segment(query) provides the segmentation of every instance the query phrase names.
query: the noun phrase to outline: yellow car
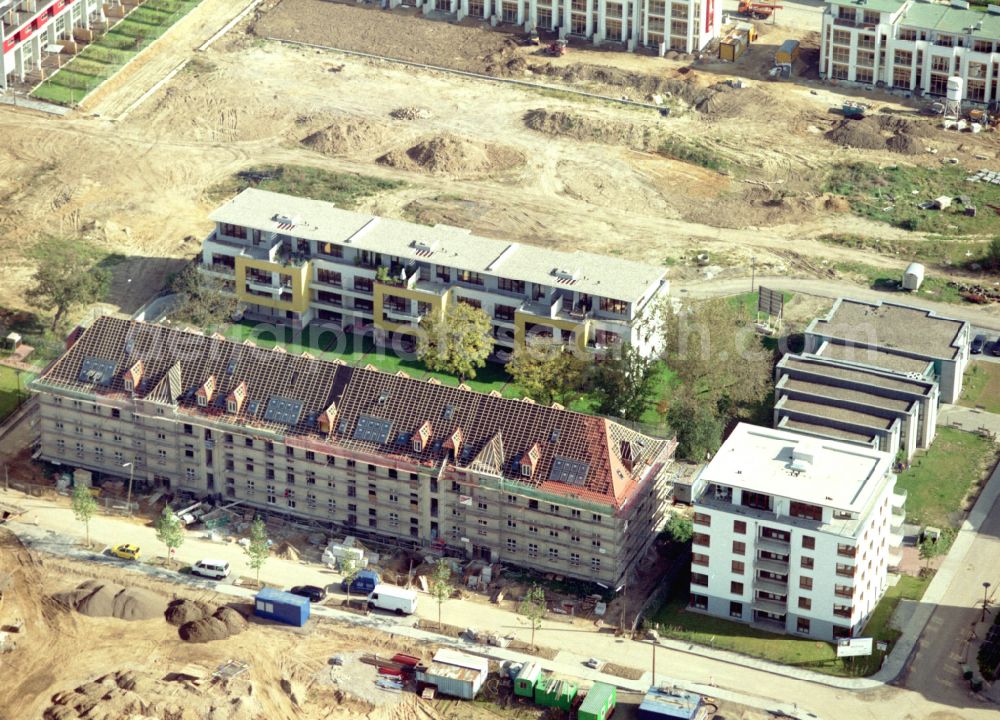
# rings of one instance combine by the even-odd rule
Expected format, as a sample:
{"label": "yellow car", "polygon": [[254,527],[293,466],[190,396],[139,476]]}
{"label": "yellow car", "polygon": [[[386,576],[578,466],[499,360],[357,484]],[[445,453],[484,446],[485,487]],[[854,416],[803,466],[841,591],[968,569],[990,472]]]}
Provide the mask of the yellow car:
{"label": "yellow car", "polygon": [[140,548],[137,546],[129,544],[121,544],[111,548],[111,554],[116,557],[128,560],[138,560],[141,555]]}

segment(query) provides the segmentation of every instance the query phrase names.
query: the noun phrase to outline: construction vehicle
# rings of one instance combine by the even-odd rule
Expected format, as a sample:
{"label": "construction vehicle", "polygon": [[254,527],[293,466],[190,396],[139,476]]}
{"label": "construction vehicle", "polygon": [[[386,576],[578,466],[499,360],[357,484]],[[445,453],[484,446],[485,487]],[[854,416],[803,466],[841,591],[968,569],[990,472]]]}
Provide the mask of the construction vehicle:
{"label": "construction vehicle", "polygon": [[845,101],[842,105],[842,113],[845,118],[856,119],[863,119],[867,111],[871,109],[871,105],[854,101]]}
{"label": "construction vehicle", "polygon": [[567,41],[563,39],[557,39],[548,46],[548,53],[555,57],[560,57],[566,54],[567,50]]}
{"label": "construction vehicle", "polygon": [[775,10],[783,9],[783,6],[770,3],[756,3],[749,0],[740,0],[738,5],[737,14],[746,17],[762,20],[766,20],[771,18]]}

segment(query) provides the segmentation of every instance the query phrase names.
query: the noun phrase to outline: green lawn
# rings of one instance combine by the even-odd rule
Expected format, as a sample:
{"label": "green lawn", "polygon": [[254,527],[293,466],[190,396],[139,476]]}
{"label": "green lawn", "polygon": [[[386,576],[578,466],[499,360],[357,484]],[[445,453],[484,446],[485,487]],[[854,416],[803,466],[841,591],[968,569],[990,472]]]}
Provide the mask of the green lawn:
{"label": "green lawn", "polygon": [[910,467],[899,475],[896,488],[907,491],[906,514],[907,522],[944,528],[957,528],[959,514],[968,491],[983,478],[997,457],[997,450],[990,440],[973,433],[941,426],[931,447],[915,456]]}
{"label": "green lawn", "polygon": [[[19,383],[17,374],[13,368],[0,365],[0,421],[5,418],[18,406],[18,393]],[[20,381],[21,396],[27,400],[27,384],[36,376],[32,373],[21,372]]]}
{"label": "green lawn", "polygon": [[995,413],[1000,413],[1000,363],[984,362],[973,362],[965,375],[962,395],[959,404],[969,407],[980,407],[988,412]]}
{"label": "green lawn", "polygon": [[306,166],[286,165],[282,166],[266,165],[239,171],[226,180],[210,188],[208,194],[211,200],[220,201],[227,199],[250,187],[328,202],[343,208],[354,208],[359,200],[386,191],[400,188],[405,184],[399,181],[378,178],[352,173],[335,172]]}
{"label": "green lawn", "polygon": [[[877,652],[871,658],[850,660],[846,663],[837,659],[835,647],[831,643],[793,636],[770,633],[752,626],[688,611],[685,598],[674,598],[662,607],[653,618],[660,634],[671,638],[714,648],[727,650],[792,666],[797,666],[832,675],[851,676],[872,674],[880,668],[881,656]],[[889,642],[889,651],[901,633],[889,627],[889,619],[901,599],[921,599],[931,577],[921,578],[902,576],[896,586],[888,588],[861,635]]]}
{"label": "green lawn", "polygon": [[[902,270],[854,262],[839,261],[832,264],[833,269],[840,274],[855,277],[873,289],[887,291],[899,290],[901,296],[906,296],[910,293],[898,289],[902,278]],[[948,285],[948,281],[943,278],[927,275],[919,290],[915,294],[927,297],[941,302],[960,303],[967,302],[961,295],[958,289]]]}
{"label": "green lawn", "polygon": [[[853,213],[863,217],[892,224],[905,230],[960,235],[993,234],[997,218],[987,205],[1000,205],[1000,187],[986,183],[971,183],[965,180],[970,171],[958,165],[944,165],[926,168],[902,165],[884,167],[862,162],[835,165],[828,176],[823,190],[848,198]],[[944,211],[919,209],[919,204],[940,196],[956,197],[961,195],[967,195],[978,210],[976,217],[964,216],[962,204],[956,203]]]}

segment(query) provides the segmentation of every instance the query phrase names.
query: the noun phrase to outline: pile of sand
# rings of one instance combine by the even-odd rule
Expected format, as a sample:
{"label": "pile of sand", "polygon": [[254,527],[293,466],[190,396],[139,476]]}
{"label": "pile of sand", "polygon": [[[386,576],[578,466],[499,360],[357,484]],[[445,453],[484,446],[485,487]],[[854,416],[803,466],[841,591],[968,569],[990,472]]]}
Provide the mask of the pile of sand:
{"label": "pile of sand", "polygon": [[696,108],[700,113],[717,118],[730,118],[744,116],[749,112],[771,111],[777,104],[771,94],[762,89],[755,87],[735,88],[725,83],[719,83],[708,88],[704,97],[696,103]]}
{"label": "pile of sand", "polygon": [[641,150],[656,149],[663,143],[664,136],[661,130],[653,126],[606,120],[597,117],[559,111],[550,111],[543,109],[534,109],[526,112],[523,118],[525,125],[530,129],[550,135],[568,137],[581,141],[594,142],[613,145],[623,145]]}
{"label": "pile of sand", "polygon": [[377,159],[378,163],[401,169],[458,175],[486,175],[513,169],[524,164],[526,158],[518,151],[502,145],[473,141],[453,136],[438,136],[421,142],[404,150],[395,150]]}
{"label": "pile of sand", "polygon": [[199,601],[192,601],[185,599],[179,599],[171,602],[166,611],[165,618],[169,624],[179,627],[187,623],[212,615],[213,611],[212,607],[206,603]]}
{"label": "pile of sand", "polygon": [[394,109],[389,113],[391,117],[395,119],[408,121],[420,119],[428,119],[432,117],[431,111],[425,108],[411,106],[407,106]]}
{"label": "pile of sand", "polygon": [[227,607],[221,607],[213,613],[185,623],[179,627],[179,637],[188,642],[201,643],[224,639],[240,633],[246,629],[247,621],[238,611]]}
{"label": "pile of sand", "polygon": [[389,136],[386,128],[379,124],[364,120],[352,120],[332,124],[305,137],[301,142],[308,148],[328,156],[336,156],[348,154],[364,150],[384,143]]}
{"label": "pile of sand", "polygon": [[902,154],[913,155],[922,152],[926,144],[921,139],[931,137],[934,133],[933,128],[924,123],[887,115],[870,115],[860,119],[850,119],[846,118],[825,134],[826,138],[840,146],[869,150],[886,150]]}
{"label": "pile of sand", "polygon": [[547,64],[533,65],[528,69],[535,73],[557,78],[565,82],[603,85],[628,92],[633,99],[657,94],[676,97],[692,105],[697,105],[705,96],[705,90],[701,88],[691,79],[672,78],[659,74],[651,74],[627,71],[611,67],[576,63],[568,65],[555,65]]}
{"label": "pile of sand", "polygon": [[263,710],[249,681],[235,683],[228,689],[228,693],[205,693],[186,683],[153,677],[142,673],[128,670],[111,673],[84,684],[70,691],[59,692],[52,697],[51,704],[43,713],[44,720],[110,720],[120,718],[160,718],[174,720],[194,720],[198,718],[210,718],[214,720],[253,720]]}
{"label": "pile of sand", "polygon": [[300,557],[299,553],[293,545],[286,541],[276,546],[272,550],[274,556],[281,559],[295,561],[299,561]]}
{"label": "pile of sand", "polygon": [[55,599],[65,605],[76,610],[82,614],[93,617],[113,617],[126,620],[146,620],[163,616],[167,607],[167,601],[163,596],[155,592],[140,588],[128,588],[112,583],[94,580],[89,580],[79,585],[75,590],[55,595]]}

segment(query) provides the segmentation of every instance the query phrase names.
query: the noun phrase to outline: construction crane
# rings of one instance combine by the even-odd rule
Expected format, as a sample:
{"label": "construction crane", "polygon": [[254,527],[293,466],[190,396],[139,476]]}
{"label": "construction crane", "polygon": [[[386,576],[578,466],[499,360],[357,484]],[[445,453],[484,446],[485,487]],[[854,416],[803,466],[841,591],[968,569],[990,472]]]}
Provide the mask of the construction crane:
{"label": "construction crane", "polygon": [[783,9],[783,6],[770,3],[757,3],[746,0],[740,0],[738,7],[737,14],[746,17],[763,20],[771,18],[775,10]]}

